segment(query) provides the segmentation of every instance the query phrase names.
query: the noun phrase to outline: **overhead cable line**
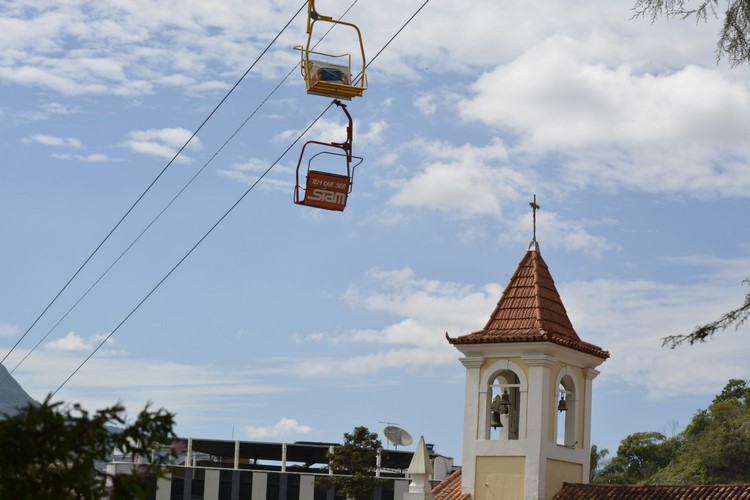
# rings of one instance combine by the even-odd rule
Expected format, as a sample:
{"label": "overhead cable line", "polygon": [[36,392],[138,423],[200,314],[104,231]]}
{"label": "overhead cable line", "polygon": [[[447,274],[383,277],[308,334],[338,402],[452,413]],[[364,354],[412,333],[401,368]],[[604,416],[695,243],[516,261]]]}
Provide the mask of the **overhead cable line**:
{"label": "overhead cable line", "polygon": [[[54,397],[94,355],[122,326],[150,297],[193,252],[219,225],[260,182],[322,117],[335,102],[331,101],[328,105],[294,140],[278,157],[248,188],[229,208],[188,251],[162,278],[120,322],[92,351],[64,381],[55,390],[50,397]],[[369,66],[390,44],[429,2],[431,0],[426,0],[406,22],[396,32],[376,54],[365,67]],[[238,130],[232,135],[237,135]]]}
{"label": "overhead cable line", "polygon": [[[257,106],[253,111],[236,129],[204,164],[173,197],[139,234],[112,263],[90,286],[64,314],[11,370],[8,370],[4,378],[0,381],[0,385],[5,382],[47,338],[109,272],[139,240],[207,167],[223,150],[276,92],[300,65],[299,61]],[[335,26],[331,26],[314,45],[313,50],[328,35]],[[355,0],[338,19],[343,19],[359,0]]]}
{"label": "overhead cable line", "polygon": [[286,30],[296,17],[307,5],[306,0],[299,9],[276,35],[239,79],[207,116],[184,144],[180,148],[119,220],[112,228],[104,238],[85,260],[23,334],[6,354],[0,362],[1,365],[24,339],[36,324],[56,301],[115,231],[167,170],[196,136],[198,133],[213,116],[281,35]]}
{"label": "overhead cable line", "polygon": [[54,397],[62,388],[83,366],[114,334],[167,279],[192,253],[216,228],[234,209],[260,182],[282,159],[310,129],[330,108],[334,104],[331,102],[298,136],[284,151],[255,181],[230,207],[190,249],[164,276],[123,319],[97,346],[50,396]]}
{"label": "overhead cable line", "polygon": [[[406,27],[421,11],[429,2],[431,0],[425,0],[423,3],[412,15],[381,48],[370,60],[366,65],[365,68],[369,67],[369,66],[393,41]],[[357,79],[361,78],[361,72],[357,78]]]}

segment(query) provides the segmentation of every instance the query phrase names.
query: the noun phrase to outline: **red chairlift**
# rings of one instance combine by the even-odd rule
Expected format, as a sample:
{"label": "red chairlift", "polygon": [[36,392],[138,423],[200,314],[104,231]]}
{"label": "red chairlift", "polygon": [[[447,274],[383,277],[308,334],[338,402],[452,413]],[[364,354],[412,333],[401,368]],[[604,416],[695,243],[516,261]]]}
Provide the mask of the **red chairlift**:
{"label": "red chairlift", "polygon": [[[343,211],[346,206],[348,196],[352,189],[354,171],[357,166],[362,163],[363,158],[352,155],[352,145],[353,129],[352,118],[345,105],[336,99],[334,103],[342,109],[348,118],[347,135],[346,141],[342,143],[336,142],[327,143],[318,141],[309,141],[305,143],[300,154],[296,172],[296,182],[294,196],[294,203],[323,209],[337,211]],[[300,169],[303,165],[306,149],[312,145],[322,146],[323,150],[311,155],[307,161],[307,169],[306,180],[304,189],[300,184]],[[326,164],[326,170],[321,170],[319,166],[322,162]],[[338,162],[338,168],[330,168]]]}

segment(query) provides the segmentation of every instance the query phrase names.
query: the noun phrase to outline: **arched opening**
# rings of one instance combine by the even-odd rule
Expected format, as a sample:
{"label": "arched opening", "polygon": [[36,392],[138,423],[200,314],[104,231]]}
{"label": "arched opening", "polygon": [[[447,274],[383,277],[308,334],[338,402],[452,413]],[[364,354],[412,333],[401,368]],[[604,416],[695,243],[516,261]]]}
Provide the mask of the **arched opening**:
{"label": "arched opening", "polygon": [[556,443],[559,445],[573,448],[578,444],[577,435],[577,391],[574,377],[568,373],[567,366],[560,376],[556,392],[557,399],[556,404],[557,415],[556,418]]}
{"label": "arched opening", "polygon": [[489,415],[488,421],[490,439],[505,440],[519,440],[519,429],[521,402],[521,382],[517,374],[513,370],[506,369],[500,371],[493,379],[488,391],[491,401],[489,408]]}

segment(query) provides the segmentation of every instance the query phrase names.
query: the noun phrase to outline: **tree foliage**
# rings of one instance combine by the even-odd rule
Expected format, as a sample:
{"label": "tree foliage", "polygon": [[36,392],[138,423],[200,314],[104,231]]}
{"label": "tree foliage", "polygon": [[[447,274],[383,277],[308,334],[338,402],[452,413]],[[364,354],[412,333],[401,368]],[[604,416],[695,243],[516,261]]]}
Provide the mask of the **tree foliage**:
{"label": "tree foliage", "polygon": [[615,484],[633,484],[641,482],[650,477],[661,468],[669,464],[675,457],[681,445],[679,438],[668,438],[660,432],[636,432],[622,440],[614,458],[607,463],[599,476],[600,482]]}
{"label": "tree foliage", "polygon": [[745,381],[732,379],[706,410],[702,410],[697,413],[683,433],[685,444],[681,454],[669,465],[649,479],[650,484],[704,484],[750,482],[750,390]]}
{"label": "tree foliage", "polygon": [[328,454],[329,465],[333,473],[338,475],[316,478],[316,483],[323,487],[335,487],[337,495],[356,500],[371,500],[376,486],[383,484],[375,475],[378,451],[382,448],[382,444],[378,437],[377,433],[371,433],[367,427],[361,426],[354,428],[351,433],[344,433],[344,441],[343,445],[336,447],[333,452]]}
{"label": "tree foliage", "polygon": [[[118,404],[91,414],[76,404],[71,407],[61,402],[52,403],[49,396],[41,405],[27,405],[16,414],[0,420],[0,498],[27,499],[55,498],[99,499],[105,497],[129,499],[147,498],[156,490],[153,477],[161,473],[162,467],[170,458],[170,454],[152,456],[154,444],[171,444],[173,437],[174,415],[164,410],[149,411],[149,405],[128,425],[119,432],[113,432],[112,425],[125,425],[124,407]],[[124,474],[109,478],[113,486],[107,490],[107,473],[96,466],[106,464],[116,448],[126,455],[151,458],[131,474]]]}
{"label": "tree foliage", "polygon": [[714,399],[707,409],[699,410],[683,432],[671,438],[657,432],[639,432],[626,437],[621,443],[615,457],[604,465],[596,476],[596,482],[620,484],[699,484],[750,483],[750,388],[744,380],[732,379]]}
{"label": "tree foliage", "polygon": [[593,444],[590,451],[590,462],[589,483],[601,483],[602,481],[600,477],[604,467],[606,457],[610,451],[606,448],[600,450],[597,445]]}
{"label": "tree foliage", "polygon": [[706,21],[709,16],[716,17],[720,15],[720,5],[727,5],[717,44],[716,54],[719,61],[723,55],[727,57],[730,65],[734,67],[740,64],[750,62],[750,0],[728,0],[720,2],[716,0],[637,0],[633,9],[638,17],[649,17],[652,21],[660,16],[673,17],[684,19],[695,17],[697,21]]}
{"label": "tree foliage", "polygon": [[[704,342],[715,333],[722,331],[733,325],[737,329],[745,323],[750,317],[750,293],[748,293],[745,298],[743,305],[722,315],[722,317],[717,320],[703,325],[697,326],[690,334],[669,336],[663,339],[663,346],[674,348],[687,342],[691,345],[695,343]],[[746,279],[742,283],[750,285],[750,279]]]}

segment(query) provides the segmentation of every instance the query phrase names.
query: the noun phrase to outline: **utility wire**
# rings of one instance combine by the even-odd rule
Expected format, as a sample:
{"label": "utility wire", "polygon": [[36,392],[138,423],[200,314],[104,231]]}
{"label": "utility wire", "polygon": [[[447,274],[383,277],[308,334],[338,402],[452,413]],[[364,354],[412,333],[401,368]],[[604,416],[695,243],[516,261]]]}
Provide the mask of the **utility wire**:
{"label": "utility wire", "polygon": [[306,0],[295,14],[288,21],[245,72],[203,121],[171,159],[112,228],[105,237],[85,260],[23,334],[3,358],[0,362],[1,365],[24,339],[30,331],[49,309],[116,230],[125,219],[139,203],[177,158],[196,136],[199,132],[218,110],[244,79],[297,16],[304,8],[307,4]]}
{"label": "utility wire", "polygon": [[62,388],[83,366],[114,334],[161,285],[214,230],[280,161],[328,110],[333,105],[332,101],[285,150],[230,207],[192,247],[125,317],[96,347],[56,390],[52,393],[50,397],[54,397]]}
{"label": "utility wire", "polygon": [[[94,355],[168,278],[219,225],[239,204],[282,159],[320,119],[330,109],[334,102],[333,100],[295,139],[278,157],[229,208],[170,270],[97,346],[59,386],[49,397],[54,397],[67,383]],[[403,30],[431,0],[426,0],[417,10],[386,43],[376,54],[364,68],[368,67]]]}
{"label": "utility wire", "polygon": [[[375,60],[406,27],[421,11],[429,2],[431,0],[425,0],[424,2],[400,28],[396,32],[383,46],[376,54],[365,67],[366,69]],[[361,72],[360,74],[357,78],[361,77]]]}
{"label": "utility wire", "polygon": [[[94,282],[81,296],[12,369],[8,371],[0,382],[1,386],[49,336],[59,325],[109,272],[140,239],[206,168],[212,162],[277,91],[299,66],[302,62],[298,62],[258,105],[253,111],[191,178],[175,195],[113,262]],[[333,24],[313,46],[313,49],[324,40],[335,26]],[[359,0],[355,0],[338,19],[343,19]]]}

